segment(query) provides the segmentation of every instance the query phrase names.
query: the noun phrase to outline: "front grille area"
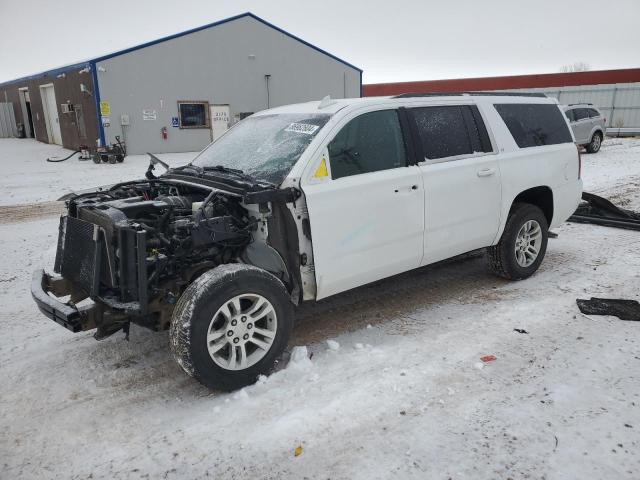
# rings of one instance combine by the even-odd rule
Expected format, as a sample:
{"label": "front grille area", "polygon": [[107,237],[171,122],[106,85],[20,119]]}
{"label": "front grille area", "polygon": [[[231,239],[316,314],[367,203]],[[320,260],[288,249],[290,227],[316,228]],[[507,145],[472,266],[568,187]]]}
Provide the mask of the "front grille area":
{"label": "front grille area", "polygon": [[95,281],[99,274],[96,270],[96,265],[99,265],[99,257],[98,226],[88,222],[64,215],[60,221],[60,227],[57,251],[54,270],[83,290],[88,295],[98,293],[93,291],[98,287]]}

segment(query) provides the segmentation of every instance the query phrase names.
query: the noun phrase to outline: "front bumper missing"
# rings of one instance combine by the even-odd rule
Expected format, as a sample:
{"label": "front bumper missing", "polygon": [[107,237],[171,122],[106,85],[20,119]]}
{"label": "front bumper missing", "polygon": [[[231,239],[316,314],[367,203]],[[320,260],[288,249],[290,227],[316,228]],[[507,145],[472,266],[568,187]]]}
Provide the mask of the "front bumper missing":
{"label": "front bumper missing", "polygon": [[65,303],[49,295],[50,292],[56,297],[63,297],[72,294],[73,290],[68,281],[61,277],[57,276],[50,276],[41,269],[34,272],[32,279],[31,290],[31,294],[39,309],[44,315],[73,332],[78,332],[91,329],[96,327],[96,317],[98,309],[95,303],[81,307],[77,307],[69,303]]}

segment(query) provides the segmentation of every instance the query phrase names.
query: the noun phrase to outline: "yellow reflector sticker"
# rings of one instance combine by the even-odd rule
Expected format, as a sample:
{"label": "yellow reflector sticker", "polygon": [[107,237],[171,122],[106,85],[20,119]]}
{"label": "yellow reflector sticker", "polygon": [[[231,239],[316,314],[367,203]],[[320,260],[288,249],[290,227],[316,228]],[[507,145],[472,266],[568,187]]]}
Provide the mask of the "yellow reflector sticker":
{"label": "yellow reflector sticker", "polygon": [[314,178],[323,178],[328,176],[328,172],[325,159],[324,156],[321,160],[319,165],[317,169],[314,174]]}

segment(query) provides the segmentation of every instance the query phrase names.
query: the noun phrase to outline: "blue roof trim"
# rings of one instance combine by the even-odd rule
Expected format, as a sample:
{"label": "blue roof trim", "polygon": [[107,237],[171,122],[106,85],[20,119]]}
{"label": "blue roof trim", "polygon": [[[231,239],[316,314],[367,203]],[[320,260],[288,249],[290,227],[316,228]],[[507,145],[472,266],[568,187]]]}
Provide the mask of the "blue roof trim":
{"label": "blue roof trim", "polygon": [[11,85],[17,83],[35,80],[46,77],[53,77],[76,69],[80,69],[90,67],[90,61],[83,62],[74,64],[49,70],[35,74],[27,76],[12,80],[7,81],[0,83],[0,87]]}
{"label": "blue roof trim", "polygon": [[211,28],[217,26],[243,18],[249,17],[299,42],[345,65],[361,72],[361,69],[310,43],[284,30],[257,16],[250,12],[244,13],[212,23],[185,31],[148,42],[122,50],[93,59],[92,62],[98,62],[106,60],[167,41]]}
{"label": "blue roof trim", "polygon": [[99,88],[99,84],[97,76],[97,68],[95,62],[91,62],[91,71],[93,83],[93,94],[95,105],[96,113],[97,129],[98,135],[100,142],[99,146],[103,147],[106,146],[104,128],[102,122],[102,116],[100,110],[100,104],[101,100]]}
{"label": "blue roof trim", "polygon": [[250,12],[246,12],[232,17],[165,37],[102,56],[87,60],[87,61],[74,64],[46,71],[36,74],[0,83],[0,87],[12,84],[41,78],[49,76],[54,76],[78,68],[83,68],[93,65],[97,62],[103,61],[160,43],[204,30],[243,18],[249,17],[325,55],[345,65],[358,71],[362,74],[363,70],[348,62],[292,34],[257,16]]}

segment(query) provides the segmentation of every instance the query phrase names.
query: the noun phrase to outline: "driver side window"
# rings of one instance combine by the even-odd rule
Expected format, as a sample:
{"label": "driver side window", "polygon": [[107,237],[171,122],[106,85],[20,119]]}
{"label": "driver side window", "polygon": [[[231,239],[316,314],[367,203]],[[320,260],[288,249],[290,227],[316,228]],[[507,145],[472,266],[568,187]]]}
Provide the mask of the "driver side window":
{"label": "driver side window", "polygon": [[393,110],[384,110],[363,114],[350,121],[336,136],[328,146],[332,177],[334,179],[360,174],[406,166],[407,164],[404,144],[397,111]]}

